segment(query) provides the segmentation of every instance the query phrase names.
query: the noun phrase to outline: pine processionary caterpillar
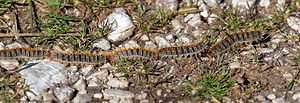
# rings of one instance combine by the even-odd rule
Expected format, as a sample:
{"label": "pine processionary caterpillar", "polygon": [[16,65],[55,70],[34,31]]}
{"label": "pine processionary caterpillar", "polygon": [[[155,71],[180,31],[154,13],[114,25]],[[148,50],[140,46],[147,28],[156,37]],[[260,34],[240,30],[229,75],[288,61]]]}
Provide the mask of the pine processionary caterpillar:
{"label": "pine processionary caterpillar", "polygon": [[209,52],[212,53],[216,53],[216,52],[220,53],[226,50],[232,46],[233,45],[238,43],[247,42],[258,41],[262,39],[263,38],[262,33],[262,31],[260,30],[255,30],[257,31],[245,32],[234,33],[231,35],[226,36],[223,40],[222,40],[218,42],[214,45],[211,47]]}

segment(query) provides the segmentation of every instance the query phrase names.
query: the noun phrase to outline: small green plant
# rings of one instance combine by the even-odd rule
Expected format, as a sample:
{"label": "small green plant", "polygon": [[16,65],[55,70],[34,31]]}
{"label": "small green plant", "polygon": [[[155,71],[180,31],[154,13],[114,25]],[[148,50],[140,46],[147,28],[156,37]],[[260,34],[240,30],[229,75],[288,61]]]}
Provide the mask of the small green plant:
{"label": "small green plant", "polygon": [[[224,71],[220,74],[219,74],[215,72],[211,72],[205,75],[204,75],[202,79],[196,82],[186,82],[186,84],[185,88],[186,88],[190,89],[190,93],[186,96],[188,97],[198,99],[203,97],[210,98],[215,97],[222,102],[223,96],[227,95],[228,91],[234,86],[235,82],[235,81],[232,80],[231,75],[233,74],[229,73],[225,73]],[[195,92],[191,93],[193,92],[191,91],[197,91]]]}

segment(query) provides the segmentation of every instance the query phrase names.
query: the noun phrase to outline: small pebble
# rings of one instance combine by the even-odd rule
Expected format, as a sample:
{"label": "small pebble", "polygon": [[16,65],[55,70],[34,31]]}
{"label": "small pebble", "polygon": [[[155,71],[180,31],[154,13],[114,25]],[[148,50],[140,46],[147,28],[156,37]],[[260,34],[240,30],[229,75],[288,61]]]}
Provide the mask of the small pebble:
{"label": "small pebble", "polygon": [[277,97],[273,94],[270,94],[266,97],[270,100],[272,100],[276,98]]}

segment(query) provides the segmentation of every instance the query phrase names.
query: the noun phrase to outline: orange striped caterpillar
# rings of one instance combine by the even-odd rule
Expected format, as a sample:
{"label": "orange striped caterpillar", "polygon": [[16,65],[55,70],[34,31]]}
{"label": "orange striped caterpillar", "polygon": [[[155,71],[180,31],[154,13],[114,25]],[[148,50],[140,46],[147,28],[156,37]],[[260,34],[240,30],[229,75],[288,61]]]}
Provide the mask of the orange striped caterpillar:
{"label": "orange striped caterpillar", "polygon": [[191,45],[184,46],[172,47],[162,48],[158,50],[150,50],[143,48],[129,48],[125,49],[115,50],[111,53],[70,53],[52,52],[48,49],[25,48],[21,48],[2,50],[0,52],[0,59],[4,58],[5,59],[10,58],[8,59],[17,58],[15,59],[23,58],[44,59],[48,59],[60,62],[77,63],[101,64],[108,62],[109,61],[112,63],[119,60],[123,59],[127,60],[128,59],[155,59],[153,60],[162,59],[173,58],[192,57],[196,57],[201,56],[206,53],[212,54],[218,52],[220,53],[231,47],[233,45],[237,43],[255,41],[260,40],[263,38],[261,29],[256,31],[239,33],[233,33],[232,35],[228,35],[222,40],[216,43],[215,45],[211,46],[206,43],[205,40],[195,43]]}
{"label": "orange striped caterpillar", "polygon": [[218,52],[221,53],[228,49],[229,48],[233,45],[237,43],[247,42],[258,41],[262,39],[263,39],[262,31],[260,30],[255,30],[257,31],[245,32],[233,33],[232,35],[228,35],[222,40],[218,42],[214,45],[211,47],[209,52],[212,53]]}

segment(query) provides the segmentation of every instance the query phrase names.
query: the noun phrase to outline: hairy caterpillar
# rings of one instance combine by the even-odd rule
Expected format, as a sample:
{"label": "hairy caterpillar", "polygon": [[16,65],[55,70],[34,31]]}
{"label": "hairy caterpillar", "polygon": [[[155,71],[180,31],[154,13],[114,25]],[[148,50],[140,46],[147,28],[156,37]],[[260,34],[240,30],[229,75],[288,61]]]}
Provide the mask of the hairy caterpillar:
{"label": "hairy caterpillar", "polygon": [[262,33],[262,31],[260,30],[255,30],[257,31],[245,32],[233,33],[232,35],[228,35],[222,40],[218,42],[210,48],[210,53],[220,52],[218,53],[220,53],[226,50],[236,43],[249,42],[261,40],[263,38]]}
{"label": "hairy caterpillar", "polygon": [[159,57],[159,52],[157,51],[150,50],[143,48],[139,48],[133,47],[135,48],[122,49],[112,52],[114,53],[110,55],[110,60],[113,61],[119,60],[122,59],[136,59],[134,58],[141,59],[158,59]]}
{"label": "hairy caterpillar", "polygon": [[20,59],[21,58],[29,58],[27,59],[32,58],[37,59],[44,58],[48,58],[50,57],[50,53],[49,49],[45,49],[29,48],[14,48],[16,49],[12,49],[2,50],[0,52],[0,58],[5,59],[9,59],[16,58]]}

